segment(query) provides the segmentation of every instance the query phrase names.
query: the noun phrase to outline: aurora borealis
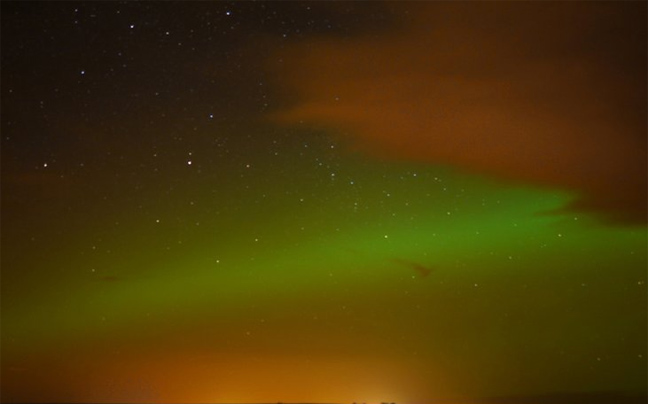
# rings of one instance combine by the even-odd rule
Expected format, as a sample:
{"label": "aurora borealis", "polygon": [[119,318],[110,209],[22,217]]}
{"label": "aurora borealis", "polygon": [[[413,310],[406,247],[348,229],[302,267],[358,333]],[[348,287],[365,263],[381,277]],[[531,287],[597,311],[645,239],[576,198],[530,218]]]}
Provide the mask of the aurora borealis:
{"label": "aurora borealis", "polygon": [[2,2],[2,119],[2,402],[391,403],[404,404],[469,403],[545,396],[548,403],[570,394],[614,402],[645,402],[647,391],[647,78],[646,2]]}

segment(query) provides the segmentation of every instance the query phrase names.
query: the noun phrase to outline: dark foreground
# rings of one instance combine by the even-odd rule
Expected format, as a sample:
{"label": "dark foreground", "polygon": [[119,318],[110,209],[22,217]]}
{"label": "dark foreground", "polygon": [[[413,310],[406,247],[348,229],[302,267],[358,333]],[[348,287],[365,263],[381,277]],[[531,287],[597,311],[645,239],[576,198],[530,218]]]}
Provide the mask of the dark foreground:
{"label": "dark foreground", "polygon": [[644,404],[648,403],[648,394],[643,394],[631,395],[619,393],[607,392],[601,393],[560,393],[540,395],[526,396],[496,397],[485,399],[474,400],[473,402],[477,404]]}

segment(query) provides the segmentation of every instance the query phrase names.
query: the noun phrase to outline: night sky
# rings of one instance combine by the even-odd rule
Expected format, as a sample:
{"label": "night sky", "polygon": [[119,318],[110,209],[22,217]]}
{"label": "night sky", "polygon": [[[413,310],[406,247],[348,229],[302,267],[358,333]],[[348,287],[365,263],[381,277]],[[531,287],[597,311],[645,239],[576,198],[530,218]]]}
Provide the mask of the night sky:
{"label": "night sky", "polygon": [[1,48],[2,226],[2,401],[294,403],[476,403],[494,397],[558,397],[564,394],[645,399],[647,391],[647,6],[646,2],[2,2]]}

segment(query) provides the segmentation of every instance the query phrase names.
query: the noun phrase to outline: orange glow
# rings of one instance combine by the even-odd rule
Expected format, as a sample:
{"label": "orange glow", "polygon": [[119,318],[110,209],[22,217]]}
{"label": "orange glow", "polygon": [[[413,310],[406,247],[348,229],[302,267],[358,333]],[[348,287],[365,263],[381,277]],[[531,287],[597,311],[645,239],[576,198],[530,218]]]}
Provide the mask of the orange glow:
{"label": "orange glow", "polygon": [[84,401],[111,402],[127,401],[170,402],[226,402],[231,403],[272,402],[405,402],[408,398],[405,392],[413,390],[423,380],[413,381],[413,372],[397,363],[383,359],[356,357],[288,357],[269,354],[257,355],[203,355],[197,353],[173,354],[164,357],[130,358],[126,364],[116,359],[101,367],[101,371],[83,383],[73,383],[77,390],[81,384],[85,387],[77,391],[78,397]]}

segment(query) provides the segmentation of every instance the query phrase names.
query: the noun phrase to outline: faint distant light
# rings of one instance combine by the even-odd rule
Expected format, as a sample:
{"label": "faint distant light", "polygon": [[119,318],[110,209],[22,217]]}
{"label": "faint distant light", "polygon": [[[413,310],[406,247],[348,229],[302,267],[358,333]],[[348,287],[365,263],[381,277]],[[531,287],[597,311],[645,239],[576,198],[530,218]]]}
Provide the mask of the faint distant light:
{"label": "faint distant light", "polygon": [[44,168],[47,168],[48,166],[47,162],[46,164],[45,162],[43,165]]}
{"label": "faint distant light", "polygon": [[81,75],[85,75],[85,70],[81,70],[80,73]]}
{"label": "faint distant light", "polygon": [[230,16],[232,14],[231,11],[229,11],[229,10],[224,13],[228,16]]}
{"label": "faint distant light", "polygon": [[190,159],[188,162],[187,160],[187,165],[192,165],[192,161]]}
{"label": "faint distant light", "polygon": [[134,29],[135,27],[134,23],[133,25],[132,23],[129,27],[130,29]]}

